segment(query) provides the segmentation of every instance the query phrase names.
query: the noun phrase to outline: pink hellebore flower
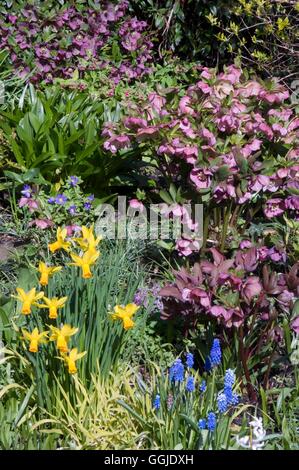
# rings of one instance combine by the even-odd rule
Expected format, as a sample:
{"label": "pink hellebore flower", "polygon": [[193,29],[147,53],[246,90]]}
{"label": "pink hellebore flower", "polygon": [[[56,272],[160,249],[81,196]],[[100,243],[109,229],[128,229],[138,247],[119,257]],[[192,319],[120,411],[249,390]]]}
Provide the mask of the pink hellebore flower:
{"label": "pink hellebore flower", "polygon": [[192,168],[190,175],[190,179],[196,187],[199,190],[203,189],[207,189],[210,187],[211,183],[212,172],[208,169],[204,169],[194,168],[193,170]]}
{"label": "pink hellebore flower", "polygon": [[55,224],[49,219],[35,219],[29,223],[29,226],[34,226],[34,225],[38,228],[42,230],[46,229],[53,226]]}
{"label": "pink hellebore flower", "polygon": [[216,139],[213,133],[207,129],[205,128],[203,128],[200,133],[200,136],[206,140],[209,146],[213,146],[212,147],[216,145]]}
{"label": "pink hellebore flower", "polygon": [[235,65],[231,65],[227,67],[226,68],[225,72],[219,75],[219,77],[222,81],[223,80],[230,82],[232,84],[234,84],[239,83],[241,75],[242,75],[242,71],[234,66]]}
{"label": "pink hellebore flower", "polygon": [[285,209],[285,203],[283,199],[278,198],[275,198],[268,200],[264,209],[264,213],[267,218],[271,218],[276,217],[284,213]]}
{"label": "pink hellebore flower", "polygon": [[258,277],[254,276],[252,276],[247,279],[243,285],[242,289],[242,293],[245,300],[248,304],[252,301],[252,299],[260,294],[262,290],[262,286]]}
{"label": "pink hellebore flower", "polygon": [[257,175],[254,181],[250,184],[249,185],[249,190],[253,192],[257,192],[262,191],[260,190],[266,191],[268,186],[270,183],[270,179],[268,176],[264,175]]}
{"label": "pink hellebore flower", "polygon": [[166,103],[166,99],[163,97],[154,92],[153,92],[148,95],[150,105],[152,109],[148,111],[148,116],[149,114],[150,119],[154,119],[156,114],[161,115],[162,110]]}
{"label": "pink hellebore flower", "polygon": [[131,199],[129,202],[129,204],[131,208],[140,210],[140,212],[143,212],[145,208],[142,202],[141,202],[137,199]]}
{"label": "pink hellebore flower", "polygon": [[81,231],[81,227],[77,225],[69,225],[65,227],[67,231],[67,236],[70,237],[77,232],[80,232]]}
{"label": "pink hellebore flower", "polygon": [[149,127],[140,128],[137,133],[136,139],[138,140],[136,141],[142,141],[150,138],[154,138],[158,136],[159,134],[159,130],[157,127],[153,126],[147,126]]}
{"label": "pink hellebore flower", "polygon": [[239,96],[243,98],[247,98],[255,96],[259,96],[259,95],[263,89],[261,85],[256,81],[248,81],[247,84],[237,90],[237,96]]}
{"label": "pink hellebore flower", "polygon": [[205,290],[197,287],[197,288],[192,289],[190,295],[190,299],[199,302],[201,306],[206,308],[210,308],[210,300],[209,296]]}
{"label": "pink hellebore flower", "polygon": [[127,148],[130,144],[130,140],[128,136],[126,135],[120,135],[118,136],[113,136],[104,143],[104,148],[114,154],[120,149]]}
{"label": "pink hellebore flower", "polygon": [[233,92],[234,88],[231,82],[226,80],[220,80],[214,87],[214,93],[217,98],[221,100],[225,98]]}
{"label": "pink hellebore flower", "polygon": [[186,239],[182,238],[182,239],[176,241],[176,247],[175,247],[178,252],[179,256],[189,256],[195,251],[199,252],[200,246],[199,248],[199,244],[196,240]]}
{"label": "pink hellebore flower", "polygon": [[226,327],[230,328],[233,326],[238,327],[242,324],[243,320],[243,316],[242,312],[238,309],[227,309],[223,307],[219,306],[213,306],[210,310],[211,315],[222,320]]}
{"label": "pink hellebore flower", "polygon": [[24,207],[28,207],[29,210],[32,214],[37,208],[38,210],[39,205],[37,201],[33,199],[25,197],[21,197],[19,201],[19,206],[20,208]]}
{"label": "pink hellebore flower", "polygon": [[147,126],[147,121],[144,119],[136,117],[129,117],[124,120],[124,125],[129,129],[138,130],[139,128],[143,128]]}
{"label": "pink hellebore flower", "polygon": [[182,97],[179,103],[179,112],[182,114],[188,114],[192,116],[193,116],[196,114],[195,112],[190,105],[191,103],[191,99],[189,96],[186,96]]}

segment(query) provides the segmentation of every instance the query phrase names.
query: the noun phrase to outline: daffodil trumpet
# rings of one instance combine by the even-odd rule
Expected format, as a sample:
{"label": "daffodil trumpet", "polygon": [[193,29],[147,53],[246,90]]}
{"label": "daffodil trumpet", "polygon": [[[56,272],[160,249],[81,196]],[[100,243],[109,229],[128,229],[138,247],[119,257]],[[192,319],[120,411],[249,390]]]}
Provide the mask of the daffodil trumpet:
{"label": "daffodil trumpet", "polygon": [[136,313],[139,308],[136,304],[132,303],[130,303],[125,306],[119,305],[115,306],[114,308],[114,312],[111,313],[111,318],[114,320],[121,320],[123,323],[123,327],[126,331],[134,326],[134,322],[132,319],[133,315]]}
{"label": "daffodil trumpet", "polygon": [[49,310],[49,318],[52,319],[56,319],[58,315],[58,309],[64,307],[65,303],[66,303],[67,297],[65,297],[59,298],[55,297],[51,299],[44,296],[43,298],[44,304],[38,304],[39,309],[40,308],[45,308]]}
{"label": "daffodil trumpet", "polygon": [[24,339],[30,342],[29,347],[29,351],[33,353],[37,353],[39,348],[39,344],[43,344],[47,342],[48,331],[43,332],[39,332],[38,328],[34,328],[34,329],[31,333],[28,331],[24,329],[22,329],[23,337],[22,339]]}
{"label": "daffodil trumpet", "polygon": [[40,292],[36,293],[36,289],[34,288],[27,292],[24,291],[24,289],[18,287],[16,290],[18,294],[16,297],[16,295],[12,295],[12,297],[16,298],[22,302],[22,306],[21,313],[25,315],[27,315],[31,313],[31,309],[33,305],[36,306],[40,305],[36,302],[44,297],[44,292]]}
{"label": "daffodil trumpet", "polygon": [[62,270],[62,267],[59,266],[55,267],[47,266],[47,264],[43,262],[40,262],[38,268],[40,275],[39,283],[43,286],[47,286],[49,281],[49,276],[50,278],[53,274]]}

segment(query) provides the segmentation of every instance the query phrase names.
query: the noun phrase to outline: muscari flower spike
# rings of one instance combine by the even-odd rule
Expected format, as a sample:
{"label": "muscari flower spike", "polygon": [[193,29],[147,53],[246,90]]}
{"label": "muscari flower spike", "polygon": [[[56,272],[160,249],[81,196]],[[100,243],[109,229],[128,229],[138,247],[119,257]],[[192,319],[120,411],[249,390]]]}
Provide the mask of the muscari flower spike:
{"label": "muscari flower spike", "polygon": [[153,402],[153,407],[155,410],[159,410],[161,405],[160,399],[160,395],[158,393],[155,397],[154,401]]}
{"label": "muscari flower spike", "polygon": [[186,385],[186,391],[191,393],[194,392],[195,388],[195,382],[194,377],[190,376],[187,378]]}
{"label": "muscari flower spike", "polygon": [[186,364],[188,368],[193,368],[194,364],[194,355],[191,353],[187,353],[186,356]]}
{"label": "muscari flower spike", "polygon": [[181,359],[176,359],[170,369],[169,374],[170,381],[179,382],[183,382],[184,378],[184,366],[182,363]]}

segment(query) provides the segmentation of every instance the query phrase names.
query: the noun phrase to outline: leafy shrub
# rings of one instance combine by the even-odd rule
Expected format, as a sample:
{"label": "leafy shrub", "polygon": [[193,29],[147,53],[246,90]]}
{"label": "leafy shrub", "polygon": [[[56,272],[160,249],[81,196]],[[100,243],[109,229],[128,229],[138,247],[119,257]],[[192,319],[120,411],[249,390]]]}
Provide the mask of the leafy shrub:
{"label": "leafy shrub", "polygon": [[160,31],[160,40],[159,51],[166,54],[169,50],[177,52],[182,56],[201,60],[205,65],[212,66],[217,63],[221,65],[229,63],[237,56],[243,66],[253,67],[266,77],[279,76],[289,84],[296,75],[296,60],[298,56],[297,39],[298,9],[298,2],[290,1],[253,0],[249,2],[245,0],[232,0],[228,1],[218,0],[209,1],[205,0],[189,0],[185,1],[171,0],[164,1],[156,0],[131,0],[132,7],[139,17],[152,18],[153,25]]}
{"label": "leafy shrub", "polygon": [[[157,202],[157,193],[164,202],[171,204],[170,213],[183,212],[182,203],[190,201],[204,204],[206,211],[204,230],[204,247],[209,233],[209,238],[218,242],[223,250],[227,240],[227,229],[234,226],[236,222],[243,225],[243,233],[259,215],[271,221],[286,215],[290,218],[298,214],[298,190],[297,186],[298,132],[299,120],[286,100],[289,96],[288,90],[274,81],[265,82],[249,77],[235,66],[230,66],[220,75],[213,69],[202,68],[200,81],[174,96],[173,91],[158,94],[153,92],[139,105],[135,104],[120,123],[107,123],[103,133],[106,139],[103,148],[115,154],[124,149],[131,149],[151,163],[147,172],[151,199]],[[199,250],[187,236],[177,243],[177,249],[183,256]],[[168,189],[158,192],[158,185]],[[218,230],[222,224],[223,231]],[[192,220],[189,225],[192,230]]]}

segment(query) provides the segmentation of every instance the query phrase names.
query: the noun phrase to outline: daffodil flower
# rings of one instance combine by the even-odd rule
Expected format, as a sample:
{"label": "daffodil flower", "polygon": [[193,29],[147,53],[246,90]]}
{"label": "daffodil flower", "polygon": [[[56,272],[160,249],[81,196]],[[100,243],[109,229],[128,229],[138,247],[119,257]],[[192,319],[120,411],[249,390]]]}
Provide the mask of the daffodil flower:
{"label": "daffodil flower", "polygon": [[90,270],[90,266],[94,264],[99,256],[101,254],[97,251],[94,252],[89,250],[84,253],[82,257],[79,256],[73,253],[71,253],[71,258],[73,259],[74,263],[69,263],[72,265],[82,268],[82,276],[84,279],[88,279],[92,277],[92,274]]}
{"label": "daffodil flower", "polygon": [[62,353],[66,353],[68,350],[68,342],[71,336],[72,336],[78,332],[78,328],[71,327],[70,325],[66,324],[61,327],[60,329],[53,326],[50,326],[51,332],[50,341],[56,341],[56,345],[58,350]]}
{"label": "daffodil flower", "polygon": [[49,318],[52,319],[56,319],[58,315],[58,314],[57,310],[65,305],[65,303],[67,299],[67,297],[63,297],[59,299],[60,298],[55,297],[51,299],[44,297],[43,300],[46,304],[38,304],[39,309],[40,308],[45,308],[49,309]]}
{"label": "daffodil flower", "polygon": [[61,271],[62,267],[59,266],[55,267],[51,267],[46,265],[46,263],[42,262],[40,262],[38,268],[38,270],[40,273],[41,274],[39,282],[42,286],[44,286],[48,285],[48,281],[50,276],[51,276],[55,273]]}
{"label": "daffodil flower", "polygon": [[123,321],[123,326],[126,331],[134,326],[134,321],[133,323],[132,317],[136,312],[139,308],[136,304],[132,303],[131,303],[124,306],[118,305],[114,307],[114,311],[111,315],[112,319],[115,320],[119,319]]}
{"label": "daffodil flower", "polygon": [[96,249],[98,245],[102,238],[100,237],[95,238],[94,234],[93,233],[93,225],[89,228],[83,225],[81,228],[82,233],[82,237],[78,238],[75,239],[75,240],[83,251],[89,251],[93,253],[96,253]]}
{"label": "daffodil flower", "polygon": [[77,348],[73,348],[69,353],[69,354],[62,353],[62,358],[66,363],[68,367],[68,370],[70,374],[74,374],[77,372],[76,361],[80,359],[84,356],[85,356],[87,352],[78,353],[78,352]]}
{"label": "daffodil flower", "polygon": [[40,334],[38,328],[34,328],[34,329],[31,333],[28,331],[24,329],[22,329],[23,337],[24,340],[30,341],[29,347],[29,351],[33,353],[34,353],[38,352],[39,344],[43,344],[47,342],[47,338],[48,332],[41,332]]}
{"label": "daffodil flower", "polygon": [[16,290],[18,294],[17,296],[13,295],[11,296],[21,301],[22,302],[22,306],[21,313],[25,315],[27,315],[31,313],[31,309],[32,305],[36,305],[38,306],[37,302],[38,300],[43,298],[44,296],[44,292],[40,292],[36,293],[36,289],[34,288],[29,291],[30,292],[26,292],[21,288],[17,288]]}
{"label": "daffodil flower", "polygon": [[57,232],[57,239],[55,242],[48,245],[49,248],[52,253],[60,249],[65,249],[63,250],[69,251],[70,249],[71,243],[66,241],[65,240],[65,239],[67,235],[67,230],[60,227],[58,227]]}

